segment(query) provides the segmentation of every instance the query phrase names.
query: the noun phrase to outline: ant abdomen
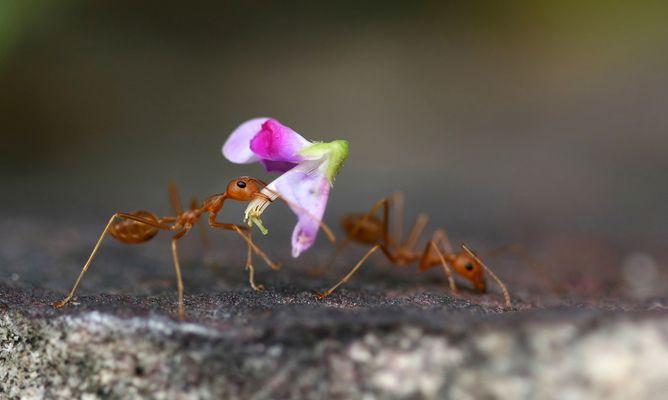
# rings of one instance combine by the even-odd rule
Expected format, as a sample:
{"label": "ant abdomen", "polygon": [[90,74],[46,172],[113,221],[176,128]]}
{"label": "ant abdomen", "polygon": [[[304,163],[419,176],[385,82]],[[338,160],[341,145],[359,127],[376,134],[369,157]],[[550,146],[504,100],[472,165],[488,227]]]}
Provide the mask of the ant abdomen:
{"label": "ant abdomen", "polygon": [[[158,234],[159,229],[141,222],[127,219],[120,219],[110,226],[109,230],[109,234],[116,239],[124,243],[131,244],[136,244],[148,241]],[[148,211],[135,211],[132,215],[159,223],[158,217],[154,214]]]}
{"label": "ant abdomen", "polygon": [[361,214],[350,214],[342,218],[342,227],[351,238],[358,243],[369,244],[374,244],[382,239],[383,235],[383,226],[381,221],[377,217]]}

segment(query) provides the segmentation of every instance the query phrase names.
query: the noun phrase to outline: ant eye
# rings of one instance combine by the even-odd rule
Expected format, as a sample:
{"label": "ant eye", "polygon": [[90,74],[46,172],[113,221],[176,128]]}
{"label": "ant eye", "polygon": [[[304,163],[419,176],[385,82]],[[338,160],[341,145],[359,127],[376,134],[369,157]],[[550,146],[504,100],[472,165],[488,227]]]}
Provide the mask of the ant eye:
{"label": "ant eye", "polygon": [[247,186],[245,182],[243,181],[237,181],[236,185],[240,188],[245,188]]}
{"label": "ant eye", "polygon": [[465,264],[465,269],[469,271],[473,270],[474,267],[472,263],[471,262],[467,262],[469,263]]}

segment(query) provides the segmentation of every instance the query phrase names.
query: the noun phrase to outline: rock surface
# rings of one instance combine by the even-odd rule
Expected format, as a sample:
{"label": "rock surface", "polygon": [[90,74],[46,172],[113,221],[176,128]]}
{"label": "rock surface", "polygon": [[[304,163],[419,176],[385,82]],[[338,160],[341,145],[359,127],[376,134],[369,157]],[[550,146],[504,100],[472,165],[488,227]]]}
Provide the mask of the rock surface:
{"label": "rock surface", "polygon": [[[337,293],[322,301],[315,300],[314,290],[326,287],[344,271],[340,266],[320,277],[304,266],[318,264],[318,259],[286,263],[282,271],[271,272],[257,261],[258,278],[268,289],[257,294],[248,288],[242,268],[206,268],[195,245],[183,247],[188,319],[180,322],[173,315],[176,299],[166,241],[144,247],[127,247],[108,243],[87,276],[75,303],[59,311],[48,305],[61,297],[74,279],[91,243],[87,233],[96,229],[84,226],[53,238],[48,227],[24,221],[5,222],[2,230],[15,232],[0,247],[2,282],[0,286],[0,398],[157,398],[161,399],[222,398],[279,399],[305,398],[423,399],[440,398],[467,399],[596,399],[660,399],[668,389],[668,302],[659,269],[642,285],[625,282],[625,265],[616,270],[607,266],[572,281],[555,276],[567,284],[567,295],[553,295],[535,275],[515,276],[521,265],[512,261],[494,263],[498,273],[510,284],[514,309],[504,310],[498,291],[482,296],[463,289],[459,297],[450,295],[438,271],[418,275],[414,269],[390,269],[378,257]],[[209,251],[207,256],[227,266],[242,265],[243,249],[230,238],[226,247],[241,252],[238,259]],[[642,271],[647,259],[629,257],[633,271]]]}

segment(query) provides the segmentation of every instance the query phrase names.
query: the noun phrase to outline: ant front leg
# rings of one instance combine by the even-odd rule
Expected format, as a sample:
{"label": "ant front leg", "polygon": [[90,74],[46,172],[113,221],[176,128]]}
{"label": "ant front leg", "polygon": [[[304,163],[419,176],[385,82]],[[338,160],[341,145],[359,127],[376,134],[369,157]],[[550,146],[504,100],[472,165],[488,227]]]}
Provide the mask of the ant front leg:
{"label": "ant front leg", "polygon": [[249,281],[252,288],[257,291],[263,290],[265,286],[256,284],[254,277],[255,270],[252,264],[252,252],[254,252],[264,260],[270,268],[276,270],[280,269],[280,265],[273,262],[269,258],[259,247],[253,243],[250,231],[247,236],[243,231],[249,231],[250,228],[230,223],[222,223],[216,221],[216,214],[212,213],[209,217],[209,225],[213,228],[231,230],[235,231],[238,234],[246,241],[248,248],[247,259],[245,267],[249,272]]}
{"label": "ant front leg", "polygon": [[431,261],[430,257],[432,248],[435,251],[447,277],[450,287],[451,293],[456,295],[458,291],[452,272],[442,251],[439,249],[438,244],[439,239],[445,235],[444,231],[439,229],[433,234],[432,239],[428,242],[420,259],[420,269],[423,270],[429,268]]}
{"label": "ant front leg", "polygon": [[440,243],[445,252],[450,254],[454,253],[454,250],[448,235],[446,231],[442,228],[436,230],[433,236],[433,240],[437,243],[441,242]]}
{"label": "ant front leg", "polygon": [[[254,276],[255,270],[252,264],[252,257],[253,251],[250,244],[247,247],[247,259],[245,269],[249,270],[249,282],[253,290],[260,291],[264,290],[264,285],[257,285],[255,281]],[[252,232],[250,229],[247,236],[249,243],[252,243]]]}
{"label": "ant front leg", "polygon": [[[94,247],[88,259],[84,265],[72,288],[67,297],[52,304],[55,308],[60,308],[66,305],[74,296],[78,288],[83,277],[89,268],[101,245],[110,228],[118,217],[133,220],[163,230],[172,230],[172,227],[159,221],[157,222],[127,213],[115,213],[109,220]],[[165,219],[160,220],[164,221]]]}

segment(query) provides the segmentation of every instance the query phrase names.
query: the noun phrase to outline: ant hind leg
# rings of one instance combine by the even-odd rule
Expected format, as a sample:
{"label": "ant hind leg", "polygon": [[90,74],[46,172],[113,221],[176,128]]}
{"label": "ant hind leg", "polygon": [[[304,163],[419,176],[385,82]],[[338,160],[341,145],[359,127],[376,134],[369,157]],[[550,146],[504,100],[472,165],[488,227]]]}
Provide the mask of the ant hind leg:
{"label": "ant hind leg", "polygon": [[100,247],[103,240],[107,233],[109,229],[112,225],[118,214],[114,214],[110,219],[104,229],[94,247],[88,259],[84,265],[80,273],[68,295],[63,299],[52,304],[56,308],[60,308],[66,305],[74,296],[78,288],[83,277],[87,271]]}
{"label": "ant hind leg", "polygon": [[393,239],[389,237],[388,231],[389,217],[389,198],[385,197],[376,202],[369,210],[352,228],[345,239],[340,242],[328,258],[323,267],[318,269],[323,270],[328,269],[334,262],[338,256],[347,246],[350,242],[352,237],[356,235],[366,221],[374,216],[378,210],[382,207],[383,215],[382,221],[383,233],[382,243],[386,246],[390,246],[390,243],[394,241]]}
{"label": "ant hind leg", "polygon": [[371,248],[345,276],[336,284],[329,289],[322,293],[317,294],[318,299],[322,299],[328,296],[344,283],[348,281],[363,264],[366,260],[368,258],[375,252],[382,247],[379,243]]}
{"label": "ant hind leg", "polygon": [[420,260],[420,269],[424,270],[424,269],[428,268],[430,260],[430,254],[432,249],[435,251],[446,275],[448,280],[451,293],[456,295],[458,293],[458,289],[451,270],[447,262],[443,253],[438,246],[437,241],[439,234],[439,230],[437,230],[427,244],[423,253]]}
{"label": "ant hind leg", "polygon": [[56,308],[62,308],[73,298],[80,284],[83,277],[89,268],[99,249],[110,228],[116,219],[117,218],[125,218],[135,220],[160,229],[166,230],[170,230],[171,228],[163,223],[153,221],[126,213],[115,213],[109,220],[97,241],[89,257],[80,272],[71,290],[65,298],[52,304]]}

